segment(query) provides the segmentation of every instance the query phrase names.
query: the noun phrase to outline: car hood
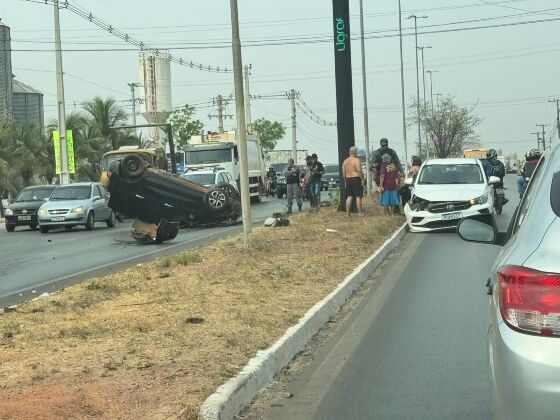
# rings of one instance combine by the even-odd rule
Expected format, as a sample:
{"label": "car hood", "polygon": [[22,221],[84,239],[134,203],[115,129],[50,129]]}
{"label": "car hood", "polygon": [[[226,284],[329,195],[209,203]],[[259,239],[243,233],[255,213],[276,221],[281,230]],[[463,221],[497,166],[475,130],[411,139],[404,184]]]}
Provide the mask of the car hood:
{"label": "car hood", "polygon": [[37,209],[47,202],[42,200],[40,201],[29,201],[15,202],[9,205],[8,208],[12,210],[28,209],[32,209],[36,210]]}
{"label": "car hood", "polygon": [[41,207],[45,209],[64,209],[68,208],[69,209],[81,206],[90,206],[90,199],[86,200],[50,200],[44,203]]}
{"label": "car hood", "polygon": [[417,184],[412,191],[414,195],[429,201],[466,201],[481,196],[486,193],[486,184],[462,184],[440,185],[419,185]]}

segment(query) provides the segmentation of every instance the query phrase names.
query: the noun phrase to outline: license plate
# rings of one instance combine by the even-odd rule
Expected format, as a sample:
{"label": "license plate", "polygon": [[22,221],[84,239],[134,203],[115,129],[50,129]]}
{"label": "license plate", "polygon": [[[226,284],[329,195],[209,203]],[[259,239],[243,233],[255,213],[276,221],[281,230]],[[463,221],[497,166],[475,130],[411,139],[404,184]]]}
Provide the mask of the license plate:
{"label": "license plate", "polygon": [[31,220],[31,216],[18,216],[18,221],[29,221]]}
{"label": "license plate", "polygon": [[496,193],[499,195],[504,195],[504,189],[496,189]]}
{"label": "license plate", "polygon": [[61,216],[59,217],[52,217],[51,220],[53,222],[58,222],[65,221],[65,217]]}
{"label": "license plate", "polygon": [[450,220],[461,219],[462,217],[462,212],[456,212],[452,213],[442,214],[442,220]]}

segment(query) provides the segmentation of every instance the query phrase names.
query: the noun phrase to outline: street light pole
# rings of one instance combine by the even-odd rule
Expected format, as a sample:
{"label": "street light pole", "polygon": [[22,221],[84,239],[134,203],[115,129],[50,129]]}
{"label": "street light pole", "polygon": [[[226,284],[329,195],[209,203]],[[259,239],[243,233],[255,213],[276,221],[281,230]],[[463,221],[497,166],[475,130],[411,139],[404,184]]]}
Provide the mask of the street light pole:
{"label": "street light pole", "polygon": [[[128,84],[131,90],[132,110],[132,125],[136,127],[136,113],[135,94],[135,88],[139,85],[135,83],[130,83]],[[136,128],[134,129],[135,135],[137,135],[137,131]]]}
{"label": "street light pole", "polygon": [[59,140],[60,148],[60,185],[70,184],[70,180],[68,164],[67,144],[66,135],[65,106],[63,72],[61,46],[59,12],[59,1],[55,0],[54,5],[55,44],[56,60],[57,103]]}
{"label": "street light pole", "polygon": [[[426,97],[426,84],[425,73],[426,75],[425,68],[424,53],[424,49],[430,49],[433,47],[418,47],[421,51],[422,60],[422,64],[423,86],[423,96],[424,116],[426,117],[427,112]],[[426,148],[426,157],[428,160],[430,154],[429,147],[429,142],[428,138],[427,129],[425,126]]]}
{"label": "street light pole", "polygon": [[360,17],[361,39],[361,51],[362,71],[364,114],[364,128],[365,144],[366,166],[366,188],[367,196],[371,197],[373,195],[371,173],[369,134],[369,119],[368,112],[367,89],[366,70],[365,51],[364,30],[363,7],[363,0],[360,0]]}
{"label": "street light pole", "polygon": [[433,77],[432,79],[433,73],[437,73],[439,71],[435,71],[429,70],[427,72],[430,76],[430,92],[431,102],[431,106],[432,114],[434,111],[433,92]]}
{"label": "street light pole", "polygon": [[230,0],[232,33],[232,49],[234,73],[235,99],[236,103],[237,133],[239,148],[240,178],[244,243],[246,247],[250,247],[251,243],[251,216],[248,171],[247,143],[246,134],[245,107],[243,84],[243,70],[241,48],[241,44],[239,32],[238,5],[236,0]]}
{"label": "street light pole", "polygon": [[410,19],[414,19],[415,35],[415,46],[416,68],[417,90],[417,114],[418,136],[418,150],[421,155],[422,144],[421,135],[421,123],[420,100],[420,95],[419,72],[418,44],[418,39],[417,20],[421,18],[427,18],[427,16],[420,16],[412,15],[407,18]]}
{"label": "street light pole", "polygon": [[406,117],[405,89],[404,78],[403,48],[402,27],[402,21],[401,0],[398,0],[399,33],[400,53],[401,77],[401,81],[402,119],[403,139],[404,143],[405,163],[405,170],[408,163],[407,140]]}

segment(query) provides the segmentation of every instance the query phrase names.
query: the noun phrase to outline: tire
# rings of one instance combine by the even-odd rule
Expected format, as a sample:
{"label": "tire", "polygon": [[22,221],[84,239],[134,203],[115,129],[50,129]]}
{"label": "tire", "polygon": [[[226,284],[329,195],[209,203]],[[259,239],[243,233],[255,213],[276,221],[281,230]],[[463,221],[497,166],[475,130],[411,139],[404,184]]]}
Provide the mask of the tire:
{"label": "tire", "polygon": [[36,224],[33,224],[29,225],[29,226],[32,231],[36,231],[38,227],[38,225]]}
{"label": "tire", "polygon": [[14,232],[15,228],[15,224],[10,224],[6,223],[5,226],[7,232]]}
{"label": "tire", "polygon": [[68,225],[64,227],[66,231],[72,231],[73,227],[72,225]]}
{"label": "tire", "polygon": [[117,220],[115,213],[112,211],[111,211],[109,219],[106,220],[106,223],[109,228],[114,228],[116,224]]}
{"label": "tire", "polygon": [[45,226],[39,226],[40,232],[43,234],[45,234],[49,232],[49,227]]}
{"label": "tire", "polygon": [[501,199],[499,199],[495,201],[494,206],[495,210],[498,215],[501,215],[502,211],[502,203]]}
{"label": "tire", "polygon": [[95,223],[94,214],[95,213],[91,212],[88,215],[87,220],[85,225],[85,229],[88,231],[93,231]]}
{"label": "tire", "polygon": [[228,208],[231,202],[229,195],[223,188],[216,187],[210,190],[206,196],[206,204],[209,210],[213,212],[221,212]]}
{"label": "tire", "polygon": [[137,155],[127,155],[122,162],[120,173],[122,177],[129,181],[136,181],[140,179],[144,173],[146,169],[145,164],[141,157]]}

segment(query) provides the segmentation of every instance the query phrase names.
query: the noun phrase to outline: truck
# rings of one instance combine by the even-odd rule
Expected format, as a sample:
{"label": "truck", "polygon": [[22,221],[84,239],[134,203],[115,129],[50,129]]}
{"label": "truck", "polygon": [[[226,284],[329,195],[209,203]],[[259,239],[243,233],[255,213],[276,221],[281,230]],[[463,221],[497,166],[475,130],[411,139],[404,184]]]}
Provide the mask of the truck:
{"label": "truck", "polygon": [[486,154],[488,150],[489,149],[466,149],[468,150],[464,150],[463,157],[466,158],[471,158],[486,159]]}
{"label": "truck", "polygon": [[[235,130],[221,133],[211,133],[204,135],[192,136],[188,145],[184,148],[185,156],[185,168],[186,172],[194,170],[209,169],[218,166],[229,172],[236,181],[239,187],[240,183],[240,169],[238,143]],[[250,197],[252,202],[260,202],[261,196],[266,193],[265,188],[266,184],[265,177],[264,155],[257,137],[253,135],[247,134],[248,173]]]}

